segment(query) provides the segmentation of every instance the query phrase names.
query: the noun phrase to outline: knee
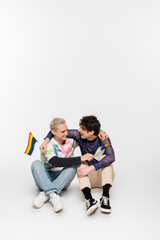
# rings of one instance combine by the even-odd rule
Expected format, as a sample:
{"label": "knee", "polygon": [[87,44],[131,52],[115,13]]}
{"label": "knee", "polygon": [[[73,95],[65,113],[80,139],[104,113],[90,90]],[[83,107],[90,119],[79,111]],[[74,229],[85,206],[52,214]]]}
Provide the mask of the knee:
{"label": "knee", "polygon": [[102,167],[102,172],[107,172],[108,170],[108,172],[112,171],[112,165],[108,165],[110,166],[107,166],[103,168]]}
{"label": "knee", "polygon": [[75,167],[71,167],[70,171],[72,172],[70,173],[76,174],[76,172],[77,168]]}
{"label": "knee", "polygon": [[67,174],[70,175],[76,175],[76,167],[71,167],[67,168]]}
{"label": "knee", "polygon": [[40,160],[36,160],[32,163],[31,168],[32,173],[33,172],[42,167],[43,164],[42,163]]}

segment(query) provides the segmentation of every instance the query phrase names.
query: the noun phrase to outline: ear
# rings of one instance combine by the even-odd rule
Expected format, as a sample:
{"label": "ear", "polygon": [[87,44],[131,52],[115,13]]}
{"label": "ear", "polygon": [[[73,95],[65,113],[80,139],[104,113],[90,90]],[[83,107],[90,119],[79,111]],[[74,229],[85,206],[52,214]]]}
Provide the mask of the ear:
{"label": "ear", "polygon": [[55,131],[55,130],[51,130],[51,132],[54,136],[56,132]]}
{"label": "ear", "polygon": [[90,132],[91,137],[93,134],[94,136],[94,131],[93,130],[91,131]]}

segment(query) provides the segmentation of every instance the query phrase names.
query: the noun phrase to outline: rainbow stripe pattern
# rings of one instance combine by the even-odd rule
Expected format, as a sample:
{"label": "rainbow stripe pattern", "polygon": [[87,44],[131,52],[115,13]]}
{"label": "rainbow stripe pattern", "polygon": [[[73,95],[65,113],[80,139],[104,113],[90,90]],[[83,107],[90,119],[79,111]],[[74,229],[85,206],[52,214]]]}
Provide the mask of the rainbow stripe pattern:
{"label": "rainbow stripe pattern", "polygon": [[27,147],[24,153],[30,155],[33,153],[34,148],[35,144],[37,141],[31,132],[29,134],[28,143]]}
{"label": "rainbow stripe pattern", "polygon": [[109,147],[107,146],[111,144],[106,144],[102,146],[102,149]]}

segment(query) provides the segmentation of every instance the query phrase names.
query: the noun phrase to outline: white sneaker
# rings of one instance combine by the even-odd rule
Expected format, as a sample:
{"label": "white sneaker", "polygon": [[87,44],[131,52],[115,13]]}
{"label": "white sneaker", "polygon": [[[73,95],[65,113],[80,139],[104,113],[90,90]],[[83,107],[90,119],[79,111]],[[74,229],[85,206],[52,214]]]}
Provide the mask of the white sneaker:
{"label": "white sneaker", "polygon": [[58,212],[62,210],[63,208],[63,204],[62,199],[59,195],[54,192],[53,192],[49,194],[50,198],[50,201],[53,206],[55,212]]}
{"label": "white sneaker", "polygon": [[33,206],[37,208],[41,208],[48,199],[49,201],[49,196],[44,193],[46,192],[41,191],[38,197],[32,202]]}

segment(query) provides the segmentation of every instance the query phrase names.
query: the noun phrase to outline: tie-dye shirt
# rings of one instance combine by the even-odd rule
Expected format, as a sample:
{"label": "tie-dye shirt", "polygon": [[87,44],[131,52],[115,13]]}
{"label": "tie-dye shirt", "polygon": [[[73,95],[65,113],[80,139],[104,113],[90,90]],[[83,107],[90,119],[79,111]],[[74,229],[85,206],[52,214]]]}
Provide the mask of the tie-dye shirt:
{"label": "tie-dye shirt", "polygon": [[[47,145],[46,153],[42,153],[41,151],[41,160],[43,163],[46,169],[50,171],[58,171],[63,169],[63,167],[55,167],[51,164],[49,162],[50,159],[55,156],[64,158],[73,157],[74,155],[74,151],[77,146],[77,144],[75,140],[67,138],[67,141],[66,139],[65,144],[61,145],[53,138],[52,138],[50,142]],[[65,159],[64,160],[65,162]]]}

